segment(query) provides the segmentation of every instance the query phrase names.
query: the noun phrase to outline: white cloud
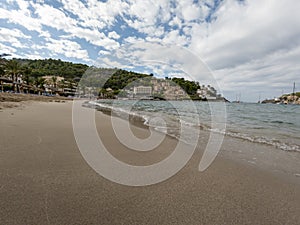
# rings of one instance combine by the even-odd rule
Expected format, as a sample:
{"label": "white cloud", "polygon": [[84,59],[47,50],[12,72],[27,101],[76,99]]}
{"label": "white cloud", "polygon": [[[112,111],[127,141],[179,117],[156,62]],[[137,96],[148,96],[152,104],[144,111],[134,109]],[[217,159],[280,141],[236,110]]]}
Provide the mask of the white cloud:
{"label": "white cloud", "polygon": [[180,29],[182,27],[182,23],[181,19],[177,16],[173,17],[173,18],[169,23],[170,26],[176,26]]}
{"label": "white cloud", "polygon": [[247,92],[248,94],[243,96],[244,100],[249,101],[253,101],[253,95],[256,99],[260,92],[264,98],[270,98],[281,95],[282,92],[291,92],[291,86],[294,81],[297,81],[299,76],[298,71],[300,71],[300,65],[297,61],[300,56],[300,45],[296,49],[275,52],[259,59],[248,62],[235,67],[216,70],[215,75],[222,85],[222,88],[227,95],[233,99],[235,94],[239,92]]}
{"label": "white cloud", "polygon": [[80,59],[85,61],[89,59],[88,53],[87,50],[82,49],[80,45],[76,42],[68,40],[64,40],[62,39],[58,40],[50,38],[49,38],[47,42],[45,47],[50,50],[54,53],[57,54],[61,54],[67,57]]}
{"label": "white cloud", "polygon": [[[0,8],[0,18],[5,19],[7,19],[10,23],[19,24],[31,31],[36,31],[40,33],[42,31],[42,27],[39,21],[31,16],[31,12],[26,8],[24,8],[25,6],[22,6],[22,9],[16,10],[10,10],[2,8]],[[27,6],[28,7],[28,3],[26,6]]]}
{"label": "white cloud", "polygon": [[[109,38],[103,33],[99,31],[95,28],[93,23],[89,23],[87,27],[82,27],[78,26],[78,22],[75,19],[71,18],[61,11],[47,5],[42,5],[36,4],[34,6],[40,18],[41,23],[44,25],[50,26],[59,30],[61,30],[67,33],[64,37],[77,38],[81,38],[94,45],[103,47],[109,50],[119,48],[119,43],[112,39],[114,38],[116,39],[120,36],[115,32],[111,32]],[[67,2],[73,2],[73,6],[77,2],[80,5],[79,9],[83,10],[86,7],[76,1],[63,1],[68,6]],[[85,22],[84,13],[80,12],[80,16],[83,16],[82,20]],[[93,14],[87,11],[87,15]],[[75,7],[68,7],[73,9]],[[104,3],[98,3],[101,5]],[[50,24],[49,21],[53,21]]]}
{"label": "white cloud", "polygon": [[32,3],[31,5],[35,10],[35,12],[38,16],[39,22],[44,25],[52,27],[58,30],[62,30],[67,31],[73,27],[77,25],[77,21],[65,15],[65,13],[60,10],[53,7],[45,4],[41,5],[42,4],[36,4]]}
{"label": "white cloud", "polygon": [[4,42],[9,43],[13,46],[17,48],[23,48],[24,46],[25,45],[20,42],[20,39],[28,39],[31,37],[27,35],[26,35],[21,31],[17,29],[13,29],[3,28],[0,27],[0,42]]}
{"label": "white cloud", "polygon": [[130,5],[126,14],[130,18],[124,17],[122,18],[126,21],[127,25],[137,30],[142,33],[144,33],[151,37],[155,36],[159,36],[163,34],[164,30],[162,25],[170,20],[171,16],[170,5],[170,1],[165,0],[157,1],[153,1],[151,0],[147,1],[129,0]]}
{"label": "white cloud", "polygon": [[128,69],[135,68],[125,63],[120,63],[120,60],[111,58],[109,57],[100,57],[102,58],[98,58],[96,62],[96,65],[100,67],[117,68],[124,69]]}
{"label": "white cloud", "polygon": [[1,53],[5,53],[10,54],[17,52],[17,49],[3,44],[1,42],[0,45],[0,49]]}
{"label": "white cloud", "polygon": [[[18,24],[31,31],[37,31],[40,37],[49,38],[51,37],[50,33],[42,27],[50,27],[66,33],[65,37],[75,38],[76,37],[81,38],[97,46],[102,46],[108,49],[114,49],[119,47],[119,43],[112,39],[120,38],[116,32],[110,33],[110,37],[105,36],[105,34],[99,31],[94,27],[100,27],[100,24],[94,24],[93,20],[97,21],[101,16],[102,20],[108,20],[106,19],[102,17],[104,12],[100,13],[97,9],[99,9],[100,5],[95,3],[88,3],[94,6],[90,9],[86,8],[83,4],[78,1],[63,1],[63,2],[69,11],[77,9],[77,11],[71,13],[76,13],[81,17],[78,21],[70,17],[62,10],[53,7],[46,4],[30,3],[26,1],[18,0],[19,10],[7,10],[0,7],[0,12],[1,18],[7,19],[12,23]],[[110,17],[109,22],[114,21],[114,13]],[[32,13],[29,9],[29,5],[33,7],[34,11]],[[110,1],[110,4],[117,3],[119,1]],[[85,15],[92,15],[92,17],[85,18]],[[80,27],[79,24],[86,25],[86,27]],[[102,21],[102,25],[108,25]],[[75,7],[76,5],[82,7]],[[102,6],[105,3],[101,3]]]}
{"label": "white cloud", "polygon": [[196,20],[199,19],[199,15],[201,15],[201,9],[200,7],[195,5],[195,4],[190,3],[185,5],[181,8],[183,19],[186,21]]}
{"label": "white cloud", "polygon": [[245,4],[241,4],[236,1],[228,0],[223,3],[221,8],[216,12],[217,20],[208,25],[207,36],[200,38],[194,35],[192,47],[198,51],[214,68],[219,68],[237,65],[270,53],[278,49],[289,47],[299,44],[298,38],[300,34],[300,31],[297,8],[300,9],[300,2],[288,1],[290,3],[279,1],[262,1],[254,0],[250,1]]}
{"label": "white cloud", "polygon": [[170,73],[181,71],[185,71],[185,78],[192,79],[201,79],[201,81],[212,84],[216,83],[214,79],[208,69],[199,58],[187,49],[174,44],[171,45],[158,42],[157,43],[149,42],[139,38],[131,38],[126,39],[127,44],[123,44],[113,55],[115,61],[117,60],[125,65],[129,65],[134,67],[138,67],[142,66],[152,70],[152,72],[156,74],[156,76],[164,77]]}
{"label": "white cloud", "polygon": [[105,23],[99,18],[98,13],[92,13],[81,1],[77,0],[63,0],[60,2],[62,2],[64,10],[70,12],[78,17],[78,22],[81,26],[86,27],[99,28],[101,29],[105,27]]}
{"label": "white cloud", "polygon": [[188,44],[189,42],[189,38],[185,36],[180,35],[179,31],[177,30],[173,30],[165,34],[165,37],[162,39],[163,43],[170,44],[175,44],[179,46],[184,46]]}
{"label": "white cloud", "polygon": [[296,56],[300,55],[300,23],[298,17],[298,11],[300,8],[300,2],[290,0],[284,1],[263,1],[253,0],[242,3],[232,0],[225,0],[215,14],[216,20],[210,23],[203,23],[198,25],[192,26],[189,31],[192,37],[192,41],[190,49],[200,55],[216,73],[217,77],[225,91],[238,90],[243,91],[248,90],[247,100],[251,100],[253,92],[260,90],[267,90],[275,96],[280,94],[278,89],[285,88],[285,84],[289,84],[295,79],[295,75],[299,69],[299,62],[294,61]]}
{"label": "white cloud", "polygon": [[121,36],[114,31],[110,32],[108,34],[109,39],[110,38],[117,39],[121,38],[119,37]]}
{"label": "white cloud", "polygon": [[25,56],[26,58],[36,60],[40,59],[44,59],[44,57],[42,57],[40,53],[36,52],[32,54],[25,54],[23,57]]}
{"label": "white cloud", "polygon": [[137,26],[141,25],[146,26],[150,26],[155,25],[158,17],[159,7],[159,5],[154,3],[153,1],[140,1],[136,0],[138,1],[130,1],[131,3],[128,13],[132,17],[136,17],[136,19],[133,18],[132,23],[133,21],[132,25],[137,29],[140,28]]}
{"label": "white cloud", "polygon": [[100,55],[109,55],[112,53],[110,51],[102,50],[101,50],[97,53]]}
{"label": "white cloud", "polygon": [[127,3],[123,1],[119,0],[108,0],[106,3],[93,0],[88,1],[84,5],[80,0],[62,0],[63,5],[65,10],[70,12],[78,17],[79,24],[84,27],[89,27],[101,29],[105,28],[105,27],[113,25],[115,21],[115,17],[123,12],[127,7]]}
{"label": "white cloud", "polygon": [[111,39],[107,38],[100,40],[101,46],[106,49],[109,50],[115,50],[119,48],[120,44],[117,42]]}

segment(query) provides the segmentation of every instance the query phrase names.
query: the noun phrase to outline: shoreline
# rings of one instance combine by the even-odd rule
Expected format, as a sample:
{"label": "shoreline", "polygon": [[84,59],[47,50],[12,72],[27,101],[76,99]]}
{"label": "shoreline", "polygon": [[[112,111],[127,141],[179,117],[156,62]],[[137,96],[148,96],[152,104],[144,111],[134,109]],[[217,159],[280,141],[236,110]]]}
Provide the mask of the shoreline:
{"label": "shoreline", "polygon": [[[285,165],[289,162],[285,161],[286,155],[289,155],[292,159],[295,155],[299,160],[296,162],[300,162],[300,156],[298,151],[286,151],[269,144],[257,142],[252,141],[238,137],[225,134],[224,137],[223,147],[221,149],[217,157],[225,158],[228,160],[233,161],[240,164],[244,166],[256,167],[273,175],[300,184],[300,170],[295,163],[296,159],[293,163],[294,168],[280,168],[276,167],[280,164]],[[178,138],[168,133],[165,133],[155,129],[149,125],[145,124],[145,119],[140,116],[136,116],[135,118],[129,118],[130,125],[136,127],[146,130],[152,129],[152,130],[168,137],[177,141],[181,141]],[[82,106],[91,110],[95,110],[99,113],[104,115],[110,121],[110,117],[114,117],[123,121],[126,121],[126,119],[112,112],[110,108],[101,107],[97,106],[95,108],[87,106]],[[209,136],[212,131],[201,129],[201,134],[202,138],[200,138],[197,147],[199,150],[199,146],[206,146]],[[231,150],[231,146],[243,146],[244,150],[242,151],[235,151]],[[271,159],[272,157],[276,158],[276,161],[270,161],[266,162],[267,159]],[[260,160],[256,157],[259,155],[263,156]],[[248,149],[247,153],[245,155],[245,149]],[[238,157],[237,154],[241,154]],[[236,155],[231,155],[234,153]],[[203,152],[203,149],[200,151]]]}
{"label": "shoreline", "polygon": [[[260,167],[262,170],[266,170],[280,176],[287,176],[295,182],[300,183],[300,155],[298,150],[285,150],[272,143],[268,143],[267,140],[258,142],[252,141],[251,139],[237,136],[231,131],[226,131],[222,151],[218,154],[231,160],[247,165]],[[146,129],[152,129],[156,132],[168,135],[168,137],[178,140],[178,138],[171,134],[162,132],[144,123],[147,121],[140,115],[133,115],[129,115],[130,124]],[[89,108],[92,110],[94,109],[100,113],[126,120],[126,119],[116,113],[112,113],[112,109],[108,107],[90,104],[85,102],[83,106]],[[208,129],[200,128],[200,135],[204,137],[199,139],[198,145],[205,146],[211,132],[215,132]],[[239,150],[231,149],[231,146],[244,146]]]}
{"label": "shoreline", "polygon": [[[226,136],[239,139],[253,143],[257,143],[269,146],[274,147],[283,151],[288,152],[295,152],[300,153],[300,143],[290,142],[286,140],[282,140],[278,139],[268,136],[262,136],[251,133],[252,134],[240,132],[231,128],[227,126],[225,133]],[[123,111],[122,107],[116,107],[114,111],[116,115],[120,117],[124,117],[123,113],[124,114],[128,114],[130,119],[134,120],[135,119],[140,120],[144,123],[143,125],[149,126],[147,123],[148,119],[145,117],[149,116],[143,112],[140,116],[138,111],[136,112],[129,112]],[[86,101],[84,104],[85,107],[97,109],[99,111],[110,114],[112,110],[112,106],[103,104],[103,103],[95,101]],[[223,131],[216,131],[212,130],[210,124],[202,122],[199,127],[191,125],[192,128],[198,128],[201,130],[205,130],[209,132],[213,132],[223,134]],[[173,134],[169,136],[174,136]]]}
{"label": "shoreline", "polygon": [[[200,141],[196,151],[186,166],[176,175],[161,183],[145,187],[130,187],[117,184],[105,179],[92,170],[83,159],[76,145],[72,130],[72,102],[68,101],[64,103],[51,103],[35,102],[20,110],[16,108],[2,110],[0,119],[1,127],[0,134],[1,138],[0,177],[1,181],[0,190],[0,224],[42,224],[46,223],[55,224],[209,224],[299,224],[300,220],[299,210],[300,202],[299,178],[288,176],[263,169],[257,164],[246,163],[237,157],[236,160],[231,159],[242,148],[249,148],[254,151],[261,147],[253,144],[226,138],[221,151],[211,166],[202,173],[198,171],[198,166],[204,147]],[[97,128],[99,133],[111,149],[114,156],[126,162],[139,164],[152,163],[160,160],[169,155],[172,149],[167,147],[176,145],[176,140],[167,137],[165,143],[156,150],[148,153],[138,153],[130,150],[118,143],[112,133],[109,116],[99,112],[96,116]],[[148,133],[147,129],[134,126],[131,128],[141,137],[147,137]]]}

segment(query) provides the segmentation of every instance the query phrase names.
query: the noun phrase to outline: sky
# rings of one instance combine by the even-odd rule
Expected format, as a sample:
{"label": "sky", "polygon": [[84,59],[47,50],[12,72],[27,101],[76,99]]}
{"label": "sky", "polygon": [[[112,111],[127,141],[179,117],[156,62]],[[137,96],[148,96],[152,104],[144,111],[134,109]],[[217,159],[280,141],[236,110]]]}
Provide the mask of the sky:
{"label": "sky", "polygon": [[282,93],[292,93],[293,83],[296,82],[296,90],[300,91],[300,21],[299,17],[300,5],[299,0],[181,0],[37,0],[33,1],[15,0],[0,0],[0,53],[10,53],[12,58],[24,58],[37,59],[52,58],[102,67],[115,67],[139,72],[152,73],[157,77],[184,77],[190,80],[195,80],[205,85],[210,84],[216,87],[227,99],[251,102],[256,102],[260,99],[279,97]]}

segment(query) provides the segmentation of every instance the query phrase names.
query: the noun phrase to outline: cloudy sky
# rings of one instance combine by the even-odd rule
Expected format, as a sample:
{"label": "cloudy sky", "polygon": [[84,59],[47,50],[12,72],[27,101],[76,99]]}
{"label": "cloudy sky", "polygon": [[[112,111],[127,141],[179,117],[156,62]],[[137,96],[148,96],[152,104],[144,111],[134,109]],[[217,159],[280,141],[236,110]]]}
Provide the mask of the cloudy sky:
{"label": "cloudy sky", "polygon": [[242,101],[257,101],[260,94],[262,99],[275,97],[292,90],[293,81],[300,88],[300,21],[299,17],[300,5],[299,0],[193,0],[55,0],[38,0],[34,1],[12,0],[0,0],[0,53],[10,53],[12,57],[37,59],[42,58],[53,58],[103,67],[116,67],[141,72],[153,73],[156,77],[175,76],[183,76],[187,78],[197,80],[202,84],[207,84],[211,81],[200,74],[209,74],[200,70],[204,66],[216,82],[217,87],[227,99],[234,100],[240,95]]}

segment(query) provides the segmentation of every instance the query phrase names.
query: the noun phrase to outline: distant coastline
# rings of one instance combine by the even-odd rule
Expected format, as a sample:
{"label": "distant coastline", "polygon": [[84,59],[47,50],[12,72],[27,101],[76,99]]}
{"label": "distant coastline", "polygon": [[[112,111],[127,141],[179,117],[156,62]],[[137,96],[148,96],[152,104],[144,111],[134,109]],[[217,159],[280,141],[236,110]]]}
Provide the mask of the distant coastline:
{"label": "distant coastline", "polygon": [[271,99],[267,99],[262,101],[261,103],[264,104],[291,104],[300,105],[300,92],[296,92],[298,93],[285,94],[277,98]]}

